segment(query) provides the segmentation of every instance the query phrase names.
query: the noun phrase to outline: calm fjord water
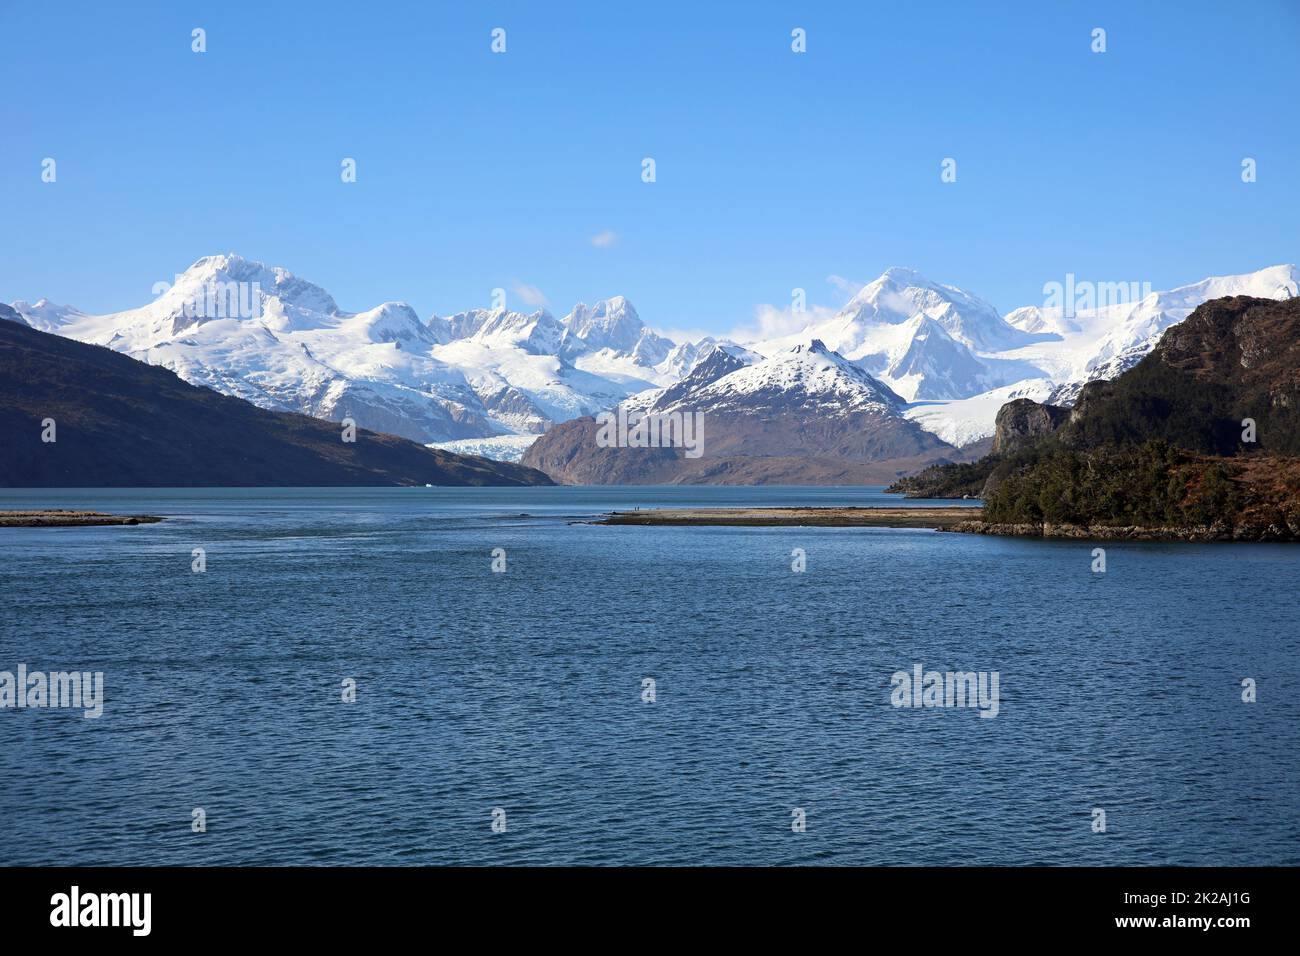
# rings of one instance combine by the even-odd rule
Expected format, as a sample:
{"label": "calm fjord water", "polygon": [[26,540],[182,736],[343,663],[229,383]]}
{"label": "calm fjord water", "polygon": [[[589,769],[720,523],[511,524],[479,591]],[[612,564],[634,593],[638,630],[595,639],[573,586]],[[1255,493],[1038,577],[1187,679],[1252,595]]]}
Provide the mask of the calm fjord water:
{"label": "calm fjord water", "polygon": [[[546,863],[909,864],[1300,864],[1300,547],[1107,543],[1108,572],[1090,572],[1092,543],[1025,541],[906,530],[599,527],[570,521],[633,505],[905,504],[875,489],[670,488],[0,491],[0,509],[55,506],[168,515],[158,526],[0,530],[0,669],[104,671],[104,716],[85,720],[77,710],[0,710],[0,864]],[[1000,672],[1000,714],[989,720],[970,709],[894,709],[889,677],[920,662],[928,669]],[[1258,703],[1241,702],[1241,678],[1258,680]],[[508,572],[491,573],[491,549],[505,548]],[[807,572],[791,573],[791,549],[806,549]],[[357,680],[357,703],[341,702],[341,680]],[[641,702],[642,678],[657,680],[657,702]],[[208,832],[191,833],[193,808],[206,810]],[[791,832],[794,807],[807,810],[807,833]],[[492,808],[506,809],[507,832],[492,833]],[[194,547],[206,549],[207,572],[190,571]],[[1092,833],[1093,808],[1107,811],[1107,833]]]}

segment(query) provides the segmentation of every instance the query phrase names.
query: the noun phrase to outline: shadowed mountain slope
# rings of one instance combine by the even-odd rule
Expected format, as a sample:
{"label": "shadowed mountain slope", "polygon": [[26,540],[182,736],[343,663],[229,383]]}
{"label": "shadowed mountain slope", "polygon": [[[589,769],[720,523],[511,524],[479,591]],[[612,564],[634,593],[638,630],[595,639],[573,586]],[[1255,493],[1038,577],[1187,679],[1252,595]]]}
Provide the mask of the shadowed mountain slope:
{"label": "shadowed mountain slope", "polygon": [[[551,483],[543,474],[525,467],[431,450],[396,436],[358,430],[353,444],[342,441],[342,426],[297,414],[266,411],[245,401],[185,383],[171,371],[139,362],[112,350],[37,331],[20,323],[11,309],[0,307],[0,351],[0,485],[11,487],[185,486],[537,485]],[[42,441],[46,419],[53,420],[55,442]]]}

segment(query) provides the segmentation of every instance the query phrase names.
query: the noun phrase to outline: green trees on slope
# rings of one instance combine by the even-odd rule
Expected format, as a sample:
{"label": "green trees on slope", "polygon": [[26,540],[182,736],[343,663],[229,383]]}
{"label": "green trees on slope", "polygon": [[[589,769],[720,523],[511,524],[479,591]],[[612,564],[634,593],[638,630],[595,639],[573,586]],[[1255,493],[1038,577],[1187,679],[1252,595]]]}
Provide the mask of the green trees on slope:
{"label": "green trees on slope", "polygon": [[1036,523],[1156,527],[1208,525],[1239,510],[1242,494],[1222,462],[1206,461],[1178,450],[1159,438],[1138,445],[1108,445],[1087,449],[1057,449],[1027,468],[1004,479],[985,501],[984,520],[996,523]]}

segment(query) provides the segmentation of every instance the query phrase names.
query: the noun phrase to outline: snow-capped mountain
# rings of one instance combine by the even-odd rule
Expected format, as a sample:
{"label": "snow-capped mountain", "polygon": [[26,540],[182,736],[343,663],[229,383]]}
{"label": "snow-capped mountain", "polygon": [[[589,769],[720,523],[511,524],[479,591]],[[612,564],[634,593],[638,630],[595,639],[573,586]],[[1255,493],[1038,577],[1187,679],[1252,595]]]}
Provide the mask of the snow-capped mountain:
{"label": "snow-capped mountain", "polygon": [[1025,377],[1031,370],[984,357],[994,351],[1032,343],[1038,337],[1006,323],[991,305],[955,287],[933,283],[914,270],[894,267],[861,289],[833,318],[813,324],[799,333],[754,345],[755,350],[767,355],[786,348],[794,341],[811,336],[823,340],[830,349],[853,361],[908,400],[960,398]]}
{"label": "snow-capped mountain", "polygon": [[741,359],[747,365],[761,360],[763,356],[729,339],[718,339],[711,336],[707,336],[695,342],[685,342],[674,347],[665,359],[656,366],[656,371],[665,376],[674,383],[684,377],[715,352],[721,350]]}
{"label": "snow-capped mountain", "polygon": [[1007,321],[1025,329],[1036,328],[1047,334],[1036,343],[1000,354],[1034,363],[1059,384],[1080,383],[1096,378],[1110,378],[1129,368],[1153,347],[1167,328],[1184,320],[1196,307],[1207,300],[1226,296],[1247,295],[1268,298],[1286,298],[1296,296],[1300,271],[1291,265],[1279,265],[1242,275],[1213,277],[1168,291],[1151,292],[1133,300],[1078,309],[1031,307],[1018,309],[1007,316]]}
{"label": "snow-capped mountain", "polygon": [[461,373],[432,357],[433,336],[408,305],[390,302],[363,313],[343,313],[326,291],[283,270],[233,256],[212,256],[198,260],[153,302],[140,308],[96,317],[72,310],[57,315],[19,308],[29,322],[44,317],[51,331],[85,342],[108,346],[145,362],[170,368],[187,381],[239,397],[265,408],[296,411],[326,419],[352,418],[361,426],[427,441],[499,432]]}
{"label": "snow-capped mountain", "polygon": [[566,331],[558,353],[578,369],[619,383],[630,394],[645,388],[665,385],[677,380],[683,374],[675,367],[682,359],[676,344],[645,326],[631,303],[622,296],[598,301],[591,306],[580,303],[560,321]]}
{"label": "snow-capped mountain", "polygon": [[449,324],[453,328],[473,329],[472,333],[462,336],[453,335],[451,339],[466,337],[491,348],[516,348],[533,355],[558,355],[566,329],[544,309],[528,315],[502,309],[490,311],[480,311],[453,316]]}
{"label": "snow-capped mountain", "polygon": [[[1153,349],[1168,328],[1183,321],[1200,304],[1211,299],[1240,295],[1279,299],[1300,295],[1300,272],[1295,265],[1278,265],[1247,274],[1212,277],[1167,291],[1153,292],[1130,301],[1083,309],[1026,307],[1008,314],[1007,323],[1042,334],[1041,339],[1028,345],[988,355],[989,359],[1038,370],[1038,374],[1013,383],[1009,389],[996,389],[952,403],[947,412],[931,405],[924,418],[942,431],[985,437],[993,433],[993,416],[986,411],[993,398],[1002,393],[1065,405],[1072,404],[1083,385],[1092,380],[1113,378],[1135,365]],[[1046,395],[1041,394],[1044,379],[1052,386]]]}
{"label": "snow-capped mountain", "polygon": [[906,347],[901,353],[892,355],[882,374],[885,379],[908,391],[914,397],[959,397],[993,379],[990,369],[967,347],[952,336],[945,327],[925,314],[918,314],[897,326]]}
{"label": "snow-capped mountain", "polygon": [[82,315],[77,309],[69,306],[59,305],[42,298],[33,304],[20,299],[12,303],[12,307],[27,324],[40,331],[55,332],[62,326]]}
{"label": "snow-capped mountain", "polygon": [[118,350],[144,361],[170,368],[187,381],[240,397],[266,408],[296,411],[326,419],[353,418],[360,426],[432,443],[509,434],[538,434],[552,423],[606,408],[631,394],[676,379],[654,368],[675,346],[644,327],[631,304],[620,297],[573,311],[581,320],[566,325],[544,311],[526,315],[505,310],[475,310],[423,322],[406,303],[390,302],[360,313],[344,312],[324,289],[280,269],[229,255],[200,258],[148,306],[106,315],[91,315],[46,301],[13,303],[16,310],[31,326]]}
{"label": "snow-capped mountain", "polygon": [[743,351],[714,346],[678,384],[629,399],[620,415],[678,416],[698,422],[698,461],[671,447],[639,449],[603,445],[594,434],[595,422],[588,418],[563,424],[537,439],[521,461],[557,474],[562,480],[603,483],[697,480],[732,481],[807,481],[807,475],[831,473],[859,481],[865,465],[885,461],[929,462],[946,459],[955,449],[904,416],[905,402],[888,387],[817,339],[808,339],[755,362]]}
{"label": "snow-capped mountain", "polygon": [[909,416],[946,440],[963,446],[992,435],[997,408],[1009,398],[1028,397],[1069,405],[1087,380],[1114,377],[1134,365],[1152,349],[1166,329],[1186,318],[1196,306],[1209,299],[1238,294],[1282,299],[1296,294],[1300,274],[1294,265],[1280,265],[1243,275],[1215,277],[1165,292],[1155,292],[1126,301],[1081,310],[1025,306],[1000,317],[991,305],[957,288],[932,282],[911,269],[891,268],[855,295],[832,319],[816,322],[798,334],[755,344],[753,348],[770,356],[802,337],[814,334],[912,403]]}
{"label": "snow-capped mountain", "polygon": [[202,258],[145,307],[96,316],[46,300],[13,302],[14,310],[32,327],[109,347],[175,371],[183,378],[273,409],[286,409],[335,420],[350,416],[363,426],[431,443],[521,435],[525,438],[482,446],[516,450],[552,425],[622,405],[635,410],[706,409],[743,418],[737,433],[755,441],[757,416],[768,415],[785,423],[768,431],[798,446],[803,440],[789,423],[799,421],[807,429],[866,410],[924,428],[947,444],[965,446],[991,435],[1000,404],[1021,396],[1068,405],[1088,380],[1114,377],[1141,360],[1170,328],[1207,299],[1236,295],[1282,298],[1300,295],[1300,270],[1284,264],[1242,275],[1222,276],[1117,303],[1074,309],[1028,306],[1000,315],[991,304],[959,288],[931,281],[912,269],[892,268],[860,289],[832,318],[818,318],[798,333],[745,344],[710,338],[677,344],[649,328],[622,295],[578,305],[560,320],[544,310],[526,314],[503,309],[475,309],[423,322],[405,302],[387,302],[363,312],[344,312],[324,289],[281,269],[229,255]]}
{"label": "snow-capped mountain", "polygon": [[1001,350],[1031,341],[1029,335],[1004,321],[992,305],[956,287],[932,282],[913,269],[891,267],[875,280],[862,288],[839,313],[837,321],[844,323],[844,328],[865,332],[874,325],[900,325],[918,316],[929,318],[940,326],[955,340],[971,349],[984,352]]}
{"label": "snow-capped mountain", "polygon": [[713,355],[723,367],[734,366],[731,370],[678,397],[660,398],[652,410],[667,412],[689,406],[692,411],[714,412],[739,409],[749,412],[800,410],[820,416],[841,415],[864,410],[882,414],[897,414],[905,404],[897,394],[856,365],[829,349],[819,339],[811,339],[751,365],[720,348]]}
{"label": "snow-capped mountain", "polygon": [[644,326],[631,303],[621,296],[588,305],[580,304],[561,321],[542,310],[529,315],[503,310],[475,310],[429,321],[437,342],[431,352],[438,360],[461,370],[491,418],[513,433],[539,434],[553,423],[607,409],[631,395],[676,379],[676,375],[657,367],[676,346]]}
{"label": "snow-capped mountain", "polygon": [[674,343],[652,331],[644,325],[632,304],[621,295],[612,298],[598,301],[591,307],[579,302],[563,320],[566,336],[566,350],[571,354],[594,353],[605,350],[628,355],[638,364],[650,367],[662,362],[674,348]]}
{"label": "snow-capped mountain", "polygon": [[506,432],[539,434],[553,423],[608,408],[629,395],[652,386],[652,380],[627,376],[603,375],[583,370],[569,360],[558,355],[532,351],[526,339],[524,345],[495,342],[476,334],[433,347],[432,354],[439,361],[459,370],[484,406],[488,415]]}
{"label": "snow-capped mountain", "polygon": [[635,410],[667,409],[682,397],[692,394],[731,372],[762,361],[764,357],[739,345],[707,338],[699,343],[688,344],[692,360],[685,372],[672,384],[663,388],[651,389],[632,396],[621,404]]}

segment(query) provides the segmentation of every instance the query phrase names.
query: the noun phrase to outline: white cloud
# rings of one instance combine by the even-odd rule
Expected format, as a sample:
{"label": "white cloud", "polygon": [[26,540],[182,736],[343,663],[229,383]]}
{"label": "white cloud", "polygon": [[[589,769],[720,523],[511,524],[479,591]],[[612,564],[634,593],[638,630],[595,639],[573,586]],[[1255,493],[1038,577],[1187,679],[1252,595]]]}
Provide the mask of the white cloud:
{"label": "white cloud", "polygon": [[666,328],[652,327],[652,330],[678,344],[697,342],[706,337],[718,337],[719,333],[715,330],[709,330],[701,328],[684,328],[680,327]]}
{"label": "white cloud", "polygon": [[791,307],[779,308],[770,304],[761,304],[755,308],[755,318],[753,324],[735,327],[726,336],[740,343],[751,343],[794,334],[802,331],[811,324],[817,323],[833,318],[838,310],[823,306],[809,306],[805,311],[796,311]]}
{"label": "white cloud", "polygon": [[826,282],[840,293],[840,304],[835,306],[814,305],[809,303],[803,311],[795,311],[791,306],[779,307],[767,303],[756,306],[754,323],[733,328],[726,336],[740,343],[750,343],[797,334],[812,325],[821,323],[833,318],[841,306],[859,292],[867,283],[832,274],[826,277]]}
{"label": "white cloud", "polygon": [[603,230],[590,238],[589,243],[596,248],[609,248],[615,245],[618,240],[617,234],[611,230]]}
{"label": "white cloud", "polygon": [[519,299],[528,306],[541,307],[549,304],[547,297],[536,286],[516,280],[512,283],[512,290]]}
{"label": "white cloud", "polygon": [[736,326],[725,332],[695,328],[655,329],[676,343],[697,342],[704,337],[713,337],[750,345],[767,340],[794,335],[814,325],[818,325],[835,317],[846,302],[858,293],[867,283],[832,274],[826,277],[826,282],[839,293],[838,304],[832,306],[808,304],[803,311],[795,311],[792,306],[780,307],[766,303],[756,305],[752,322]]}
{"label": "white cloud", "polygon": [[827,277],[826,281],[842,293],[848,299],[856,295],[867,283],[845,278],[838,275],[832,274]]}

